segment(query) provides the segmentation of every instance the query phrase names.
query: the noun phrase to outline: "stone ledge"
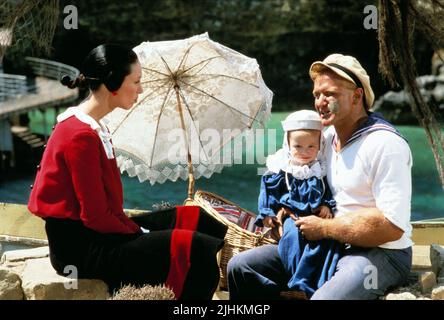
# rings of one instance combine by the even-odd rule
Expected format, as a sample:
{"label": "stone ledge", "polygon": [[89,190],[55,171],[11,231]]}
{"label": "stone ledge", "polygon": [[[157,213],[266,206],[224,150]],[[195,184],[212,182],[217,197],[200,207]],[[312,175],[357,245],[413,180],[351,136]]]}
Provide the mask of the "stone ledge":
{"label": "stone ledge", "polygon": [[430,245],[417,245],[413,246],[413,260],[412,271],[407,285],[396,289],[392,292],[381,298],[387,300],[444,300],[444,247],[437,244],[432,244]]}
{"label": "stone ledge", "polygon": [[48,258],[35,259],[27,260],[22,274],[22,287],[27,300],[104,300],[108,298],[108,287],[102,280],[86,279],[76,279],[65,277],[58,275],[51,265]]}
{"label": "stone ledge", "polygon": [[104,300],[109,298],[108,287],[104,281],[93,279],[77,279],[60,276],[56,273],[51,264],[48,256],[49,252],[48,246],[39,248],[9,251],[2,255],[0,266],[0,300],[6,299],[23,300]]}
{"label": "stone ledge", "polygon": [[7,263],[24,261],[28,259],[32,259],[48,257],[49,255],[49,248],[48,246],[44,246],[42,247],[35,248],[31,249],[15,250],[8,251],[3,254],[0,260],[0,263],[4,264]]}
{"label": "stone ledge", "polygon": [[436,244],[432,244],[430,247],[430,256],[431,268],[434,273],[438,276],[440,274],[441,270],[444,270],[444,248],[441,246]]}
{"label": "stone ledge", "polygon": [[0,300],[21,300],[24,298],[23,291],[21,287],[21,280],[18,274],[6,268],[0,266]]}
{"label": "stone ledge", "polygon": [[414,245],[412,248],[412,269],[416,271],[421,270],[428,270],[431,268],[430,253],[430,245]]}
{"label": "stone ledge", "polygon": [[[47,246],[33,249],[15,250],[6,252],[0,260],[0,300],[10,299],[19,300],[23,299],[36,300],[100,300],[109,298],[107,285],[102,280],[86,279],[80,279],[75,283],[72,278],[64,277],[57,274],[50,263],[48,255],[49,251]],[[400,288],[381,298],[387,300],[426,300],[435,299],[444,300],[444,252],[442,246],[432,245],[430,246],[414,246],[413,250],[414,256],[414,266],[409,283],[406,287]],[[215,292],[213,299],[218,300],[228,299],[228,292]],[[438,274],[432,272],[433,268]]]}

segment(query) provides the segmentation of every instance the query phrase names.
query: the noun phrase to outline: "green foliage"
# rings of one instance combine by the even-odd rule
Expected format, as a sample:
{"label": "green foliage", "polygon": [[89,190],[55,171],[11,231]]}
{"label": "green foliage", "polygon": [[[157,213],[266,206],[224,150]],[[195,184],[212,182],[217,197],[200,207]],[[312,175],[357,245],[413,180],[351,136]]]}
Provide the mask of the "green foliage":
{"label": "green foliage", "polygon": [[[275,92],[275,100],[278,106],[288,106],[291,110],[295,103],[311,104],[311,81],[308,75],[308,68],[313,61],[321,59],[333,52],[340,52],[356,56],[367,69],[371,76],[376,94],[385,92],[387,88],[378,74],[378,44],[376,31],[363,29],[363,21],[366,15],[362,12],[366,5],[376,4],[376,0],[209,0],[94,0],[60,0],[61,11],[56,35],[53,43],[54,49],[51,58],[79,67],[86,54],[94,47],[101,43],[112,42],[135,46],[144,41],[172,40],[207,32],[212,39],[258,60],[266,83]],[[76,5],[79,16],[79,30],[67,30],[63,28],[63,8],[67,5]],[[417,41],[423,56],[427,49],[420,46],[421,41]]]}
{"label": "green foliage", "polygon": [[362,22],[364,17],[363,10],[366,5],[378,5],[376,0],[365,1],[343,0],[325,0],[311,1],[307,0],[305,1],[300,1],[300,6],[298,14],[298,26],[305,32],[330,32],[334,29],[336,32],[357,33],[362,33]]}

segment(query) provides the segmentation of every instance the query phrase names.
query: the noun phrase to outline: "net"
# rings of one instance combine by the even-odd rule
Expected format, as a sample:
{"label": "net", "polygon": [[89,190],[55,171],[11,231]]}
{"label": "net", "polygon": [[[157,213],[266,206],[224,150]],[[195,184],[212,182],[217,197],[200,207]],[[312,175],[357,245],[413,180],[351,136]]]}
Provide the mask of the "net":
{"label": "net", "polygon": [[23,50],[30,49],[33,54],[42,53],[48,54],[51,48],[51,44],[54,36],[59,14],[59,0],[0,0],[0,45],[0,58],[3,56],[8,47],[18,50]]}

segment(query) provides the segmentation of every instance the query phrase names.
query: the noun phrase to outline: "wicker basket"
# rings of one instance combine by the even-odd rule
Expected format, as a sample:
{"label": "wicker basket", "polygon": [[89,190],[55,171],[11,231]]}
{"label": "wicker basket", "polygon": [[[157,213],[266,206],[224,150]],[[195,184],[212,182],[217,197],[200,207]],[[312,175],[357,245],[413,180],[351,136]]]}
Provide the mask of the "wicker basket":
{"label": "wicker basket", "polygon": [[242,228],[236,224],[228,220],[212,207],[208,199],[214,199],[228,205],[236,207],[239,211],[243,211],[252,214],[249,211],[242,208],[218,195],[209,192],[201,191],[197,191],[193,200],[186,201],[186,205],[199,205],[215,218],[229,227],[225,239],[225,244],[219,254],[220,279],[219,286],[222,289],[227,289],[227,274],[226,276],[228,262],[232,257],[240,252],[265,244],[276,244],[274,240],[264,236],[262,233],[256,234]]}

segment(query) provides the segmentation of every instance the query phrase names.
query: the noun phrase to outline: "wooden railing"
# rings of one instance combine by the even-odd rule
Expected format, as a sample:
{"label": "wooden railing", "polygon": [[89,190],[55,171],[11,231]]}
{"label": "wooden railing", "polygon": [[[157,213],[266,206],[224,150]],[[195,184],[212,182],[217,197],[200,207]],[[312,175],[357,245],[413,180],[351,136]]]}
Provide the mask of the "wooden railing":
{"label": "wooden railing", "polygon": [[28,87],[27,80],[26,76],[0,73],[0,102],[4,101],[10,97],[14,97],[19,96],[28,92]]}
{"label": "wooden railing", "polygon": [[37,58],[31,57],[27,57],[26,60],[30,66],[33,71],[34,75],[60,80],[62,76],[66,74],[72,77],[77,77],[80,71],[74,67],[58,62]]}
{"label": "wooden railing", "polygon": [[[35,75],[57,80],[60,80],[63,75],[68,75],[74,78],[79,74],[79,70],[74,67],[58,62],[49,60],[31,57],[24,58],[31,68],[34,74]],[[35,83],[25,76],[0,73],[0,102],[7,100],[9,98],[18,97],[24,94],[36,91]]]}

